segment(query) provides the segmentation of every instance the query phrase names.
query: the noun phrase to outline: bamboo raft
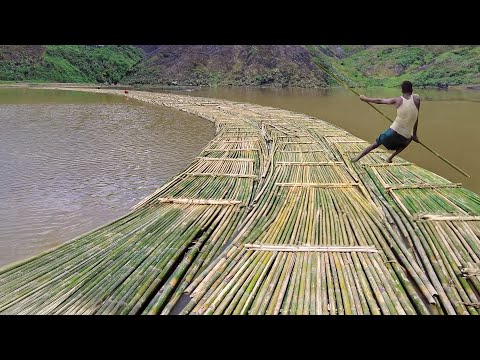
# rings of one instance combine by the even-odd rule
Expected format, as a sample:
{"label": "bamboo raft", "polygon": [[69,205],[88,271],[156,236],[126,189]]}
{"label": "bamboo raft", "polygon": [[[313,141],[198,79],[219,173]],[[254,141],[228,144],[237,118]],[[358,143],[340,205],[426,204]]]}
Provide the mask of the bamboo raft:
{"label": "bamboo raft", "polygon": [[384,163],[390,153],[378,149],[354,164],[349,160],[368,143],[335,126],[309,116],[269,107],[196,97],[132,91],[127,95],[115,90],[87,90],[95,92],[113,93],[191,113],[216,123],[217,134],[196,159],[182,172],[135,206],[129,214],[58,247],[0,270],[0,314],[212,314],[478,314],[480,305],[480,196],[397,156],[391,164]]}

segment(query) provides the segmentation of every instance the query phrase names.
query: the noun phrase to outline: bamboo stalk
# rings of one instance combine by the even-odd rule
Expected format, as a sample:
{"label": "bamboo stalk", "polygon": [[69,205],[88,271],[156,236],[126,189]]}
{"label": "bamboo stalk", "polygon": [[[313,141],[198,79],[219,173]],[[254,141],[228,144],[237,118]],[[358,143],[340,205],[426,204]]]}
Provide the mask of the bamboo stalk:
{"label": "bamboo stalk", "polygon": [[310,187],[331,188],[347,188],[355,186],[359,186],[359,184],[357,183],[304,183],[284,183],[280,182],[275,184],[276,186],[285,187]]}
{"label": "bamboo stalk", "polygon": [[373,246],[329,246],[291,245],[275,245],[253,244],[244,244],[243,246],[247,249],[251,249],[259,251],[271,251],[275,252],[278,251],[283,252],[287,251],[300,252],[357,252],[378,253],[378,250]]}
{"label": "bamboo stalk", "polygon": [[208,205],[232,205],[241,204],[241,201],[235,200],[225,200],[203,199],[187,199],[175,198],[177,199],[171,198],[159,198],[156,200],[160,203],[164,203],[185,204]]}

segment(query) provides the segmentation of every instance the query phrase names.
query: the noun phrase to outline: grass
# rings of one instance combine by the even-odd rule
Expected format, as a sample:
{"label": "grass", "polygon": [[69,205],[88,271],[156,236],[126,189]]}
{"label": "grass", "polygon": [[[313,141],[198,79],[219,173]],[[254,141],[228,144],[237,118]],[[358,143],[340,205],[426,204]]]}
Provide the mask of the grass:
{"label": "grass", "polygon": [[36,57],[21,54],[21,49],[15,50],[18,55],[0,58],[0,81],[24,81],[90,83],[117,83],[125,75],[129,68],[139,61],[143,55],[142,51],[134,46],[124,45],[91,46],[87,45],[47,45],[42,54]]}
{"label": "grass", "polygon": [[367,87],[373,86],[398,87],[403,80],[409,80],[418,86],[436,86],[444,84],[452,85],[473,84],[480,84],[480,48],[475,46],[390,46],[376,46],[366,49],[360,50],[345,58],[335,62],[335,67],[346,72],[353,74],[353,78],[359,85]]}

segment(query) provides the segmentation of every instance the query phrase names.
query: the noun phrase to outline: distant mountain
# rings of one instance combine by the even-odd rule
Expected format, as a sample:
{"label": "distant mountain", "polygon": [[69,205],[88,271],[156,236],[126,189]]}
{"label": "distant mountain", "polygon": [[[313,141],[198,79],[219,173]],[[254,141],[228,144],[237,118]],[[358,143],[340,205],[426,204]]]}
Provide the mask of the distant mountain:
{"label": "distant mountain", "polygon": [[472,45],[264,45],[99,45],[52,45],[46,46],[0,45],[0,80],[23,81],[114,83],[118,82],[133,85],[271,86],[316,87],[339,85],[314,64],[319,64],[328,68],[350,84],[356,86],[397,86],[404,80],[409,79],[417,86],[480,85],[480,47]]}
{"label": "distant mountain", "polygon": [[417,86],[434,86],[480,84],[480,47],[469,45],[312,45],[305,46],[265,45],[256,46],[252,45],[225,46],[207,45],[186,46],[166,45],[151,46],[141,47],[151,54],[135,68],[131,70],[123,81],[131,84],[226,85],[294,86],[305,87],[318,87],[338,84],[314,65],[316,63],[326,66],[350,84],[356,86],[397,86],[404,80],[409,79]]}
{"label": "distant mountain", "polygon": [[[282,45],[278,46],[260,45],[160,45],[153,54],[131,71],[123,81],[131,84],[198,85],[249,85],[319,87],[327,85],[325,75],[313,62],[309,51],[305,47],[297,45]],[[141,46],[143,50],[150,52],[155,49],[151,47]]]}

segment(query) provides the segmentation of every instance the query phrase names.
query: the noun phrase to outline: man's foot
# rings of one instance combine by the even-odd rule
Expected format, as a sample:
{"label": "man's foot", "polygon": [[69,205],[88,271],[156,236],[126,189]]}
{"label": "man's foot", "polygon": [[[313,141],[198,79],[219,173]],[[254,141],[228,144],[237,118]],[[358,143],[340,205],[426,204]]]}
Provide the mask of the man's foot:
{"label": "man's foot", "polygon": [[391,158],[389,158],[385,161],[388,163],[392,163],[393,159]]}

